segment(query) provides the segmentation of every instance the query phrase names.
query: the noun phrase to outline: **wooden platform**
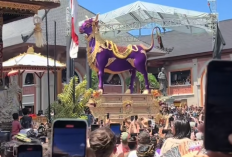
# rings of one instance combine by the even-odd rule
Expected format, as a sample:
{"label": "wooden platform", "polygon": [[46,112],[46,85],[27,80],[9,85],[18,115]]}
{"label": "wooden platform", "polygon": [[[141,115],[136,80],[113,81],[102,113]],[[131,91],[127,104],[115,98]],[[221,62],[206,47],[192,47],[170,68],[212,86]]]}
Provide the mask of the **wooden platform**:
{"label": "wooden platform", "polygon": [[[105,119],[108,112],[110,114],[110,118],[112,122],[122,122],[123,119],[129,117],[133,115],[138,115],[138,117],[146,117],[150,115],[154,116],[158,113],[159,113],[160,108],[158,104],[157,105],[157,100],[150,94],[146,95],[142,94],[102,94],[97,101],[97,103],[96,107],[90,107],[90,109],[92,113],[95,118],[99,118],[99,120]],[[131,102],[131,106],[126,108],[125,103],[127,102]]]}

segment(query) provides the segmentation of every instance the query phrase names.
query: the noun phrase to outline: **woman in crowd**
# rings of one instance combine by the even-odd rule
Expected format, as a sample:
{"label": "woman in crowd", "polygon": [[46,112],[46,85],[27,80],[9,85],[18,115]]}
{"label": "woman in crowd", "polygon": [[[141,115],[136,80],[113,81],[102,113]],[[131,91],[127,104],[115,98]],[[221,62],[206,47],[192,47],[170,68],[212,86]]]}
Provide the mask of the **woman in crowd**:
{"label": "woman in crowd", "polygon": [[190,139],[191,133],[191,128],[189,122],[186,120],[175,120],[173,126],[172,125],[172,130],[173,138],[170,138],[166,139],[162,147],[161,151],[161,155],[165,153],[172,148],[177,146],[184,142],[191,141]]}
{"label": "woman in crowd", "polygon": [[106,127],[102,127],[90,133],[89,140],[89,144],[91,149],[95,152],[95,156],[98,157],[112,157],[113,155],[116,151],[116,137],[114,133],[112,132],[110,128]]}

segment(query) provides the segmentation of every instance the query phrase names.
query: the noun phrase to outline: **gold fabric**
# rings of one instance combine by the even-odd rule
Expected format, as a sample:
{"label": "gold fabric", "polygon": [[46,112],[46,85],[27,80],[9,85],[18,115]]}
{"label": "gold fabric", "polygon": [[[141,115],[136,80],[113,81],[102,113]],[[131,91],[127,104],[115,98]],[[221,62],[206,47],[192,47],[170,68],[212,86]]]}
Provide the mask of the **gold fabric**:
{"label": "gold fabric", "polygon": [[133,49],[133,45],[131,45],[131,44],[127,46],[126,50],[124,52],[120,52],[118,49],[118,46],[114,43],[111,41],[106,40],[105,43],[106,41],[106,49],[111,50],[117,58],[124,59],[128,57],[131,53],[133,51],[137,52],[138,51],[138,47],[135,45],[134,44],[135,49]]}

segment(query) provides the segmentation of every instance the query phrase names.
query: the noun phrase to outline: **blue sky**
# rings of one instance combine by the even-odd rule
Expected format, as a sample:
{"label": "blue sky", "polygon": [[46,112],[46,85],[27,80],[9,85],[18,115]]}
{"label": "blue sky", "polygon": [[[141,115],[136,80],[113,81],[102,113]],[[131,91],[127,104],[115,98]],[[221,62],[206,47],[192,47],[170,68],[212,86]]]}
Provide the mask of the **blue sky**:
{"label": "blue sky", "polygon": [[[79,4],[91,11],[95,13],[99,13],[102,14],[116,9],[134,2],[136,2],[136,0],[78,0]],[[159,4],[168,6],[198,11],[205,12],[209,13],[209,9],[207,4],[207,0],[143,0],[141,1]],[[221,20],[232,19],[232,15],[230,11],[232,7],[232,0],[217,0],[217,10],[219,14],[219,20]]]}
{"label": "blue sky", "polygon": [[[116,9],[129,4],[136,2],[136,0],[78,0],[79,4],[89,10],[95,13],[99,13],[102,14]],[[191,10],[203,12],[210,13],[207,0],[140,0],[146,2],[154,3],[167,6],[179,8]],[[217,11],[219,14],[219,20],[222,21],[220,20],[232,19],[232,14],[230,10],[231,10],[232,6],[232,0],[217,0]],[[151,30],[142,29],[141,34],[142,35],[149,35],[151,32]],[[129,31],[134,35],[139,35],[139,31],[138,30]]]}

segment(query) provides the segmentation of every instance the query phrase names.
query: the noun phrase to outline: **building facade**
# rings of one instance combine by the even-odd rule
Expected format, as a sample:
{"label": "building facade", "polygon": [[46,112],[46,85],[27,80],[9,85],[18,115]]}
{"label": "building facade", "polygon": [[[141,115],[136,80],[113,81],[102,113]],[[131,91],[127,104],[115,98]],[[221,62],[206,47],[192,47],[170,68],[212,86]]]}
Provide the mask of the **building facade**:
{"label": "building facade", "polygon": [[[168,94],[177,99],[187,99],[189,105],[198,105],[203,106],[204,102],[205,68],[207,64],[212,58],[212,36],[206,33],[200,34],[188,34],[175,31],[170,31],[161,36],[162,38],[164,46],[169,48],[174,47],[173,51],[161,57],[148,58],[148,72],[157,75],[162,67],[164,67],[168,78],[169,87],[168,88]],[[23,77],[22,81],[23,87],[23,99],[22,103],[24,107],[27,106],[31,107],[36,113],[40,110],[46,111],[48,104],[48,95],[50,95],[50,102],[54,102],[54,77],[53,73],[50,73],[50,93],[48,93],[48,86],[47,75],[45,72],[41,80],[33,73],[23,73]],[[7,60],[27,50],[29,44],[31,47],[35,42],[33,35],[34,28],[33,19],[31,18],[25,19],[4,25],[3,41],[4,43],[4,60]],[[59,8],[53,9],[48,13],[49,56],[54,59],[54,25],[52,21],[56,21],[57,25],[57,38],[56,59],[63,63],[66,63],[66,9],[69,4],[68,0],[61,0],[61,5]],[[127,89],[126,80],[130,76],[129,71],[118,75],[114,75],[106,74],[104,79],[105,89],[105,93],[123,93]],[[79,79],[79,82],[83,80],[86,74],[86,43],[83,35],[79,35],[79,39],[80,41],[78,59],[75,59],[75,72]],[[231,60],[232,48],[232,20],[220,21],[220,25],[221,30],[226,42],[222,55],[222,59]],[[86,15],[93,18],[95,14],[79,5],[78,12],[79,10],[78,17],[80,21],[84,20]],[[138,39],[143,43],[151,43],[151,39],[150,36],[143,36]],[[66,82],[66,72],[64,68],[60,75],[61,83]],[[37,48],[34,46],[36,52],[46,55],[46,47],[42,48]],[[41,11],[39,15],[43,18],[45,17],[45,12]],[[45,21],[43,24],[43,30],[45,30]]]}
{"label": "building facade", "polygon": [[[207,55],[209,56],[196,57],[192,58],[190,57],[185,59],[175,60],[165,65],[164,66],[168,79],[168,96],[172,96],[176,99],[187,99],[188,105],[200,106],[204,107],[205,97],[205,89],[206,79],[205,77],[207,64],[212,60],[212,55]],[[227,53],[222,55],[222,60],[232,60],[232,50],[229,50],[231,51]]]}

